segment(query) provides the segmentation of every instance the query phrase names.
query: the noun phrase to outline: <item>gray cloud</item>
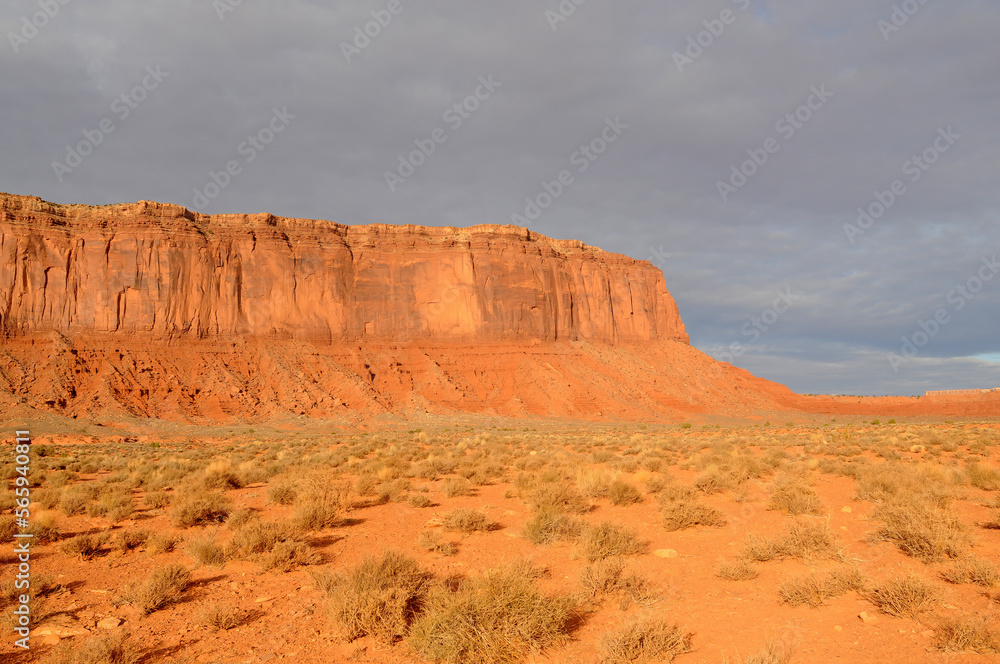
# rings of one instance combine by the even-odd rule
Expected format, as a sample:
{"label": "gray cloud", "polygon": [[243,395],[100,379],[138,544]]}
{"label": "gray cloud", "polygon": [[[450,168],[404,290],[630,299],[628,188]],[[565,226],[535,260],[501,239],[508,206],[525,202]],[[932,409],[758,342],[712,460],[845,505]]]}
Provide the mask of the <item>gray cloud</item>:
{"label": "gray cloud", "polygon": [[[564,169],[574,169],[574,183],[530,226],[542,234],[580,239],[605,249],[656,260],[680,306],[694,345],[718,356],[732,342],[748,342],[740,328],[771,305],[775,290],[788,285],[801,298],[733,363],[804,392],[911,394],[925,389],[1000,385],[1000,365],[969,357],[999,351],[1000,278],[990,282],[958,312],[947,295],[974,275],[981,260],[1000,252],[997,169],[1000,159],[1000,88],[995,81],[1000,7],[986,0],[927,3],[885,40],[877,24],[893,13],[893,2],[764,2],[664,3],[587,1],[553,31],[545,14],[560,3],[400,0],[401,11],[348,63],[341,46],[390,2],[244,1],[220,20],[211,1],[74,0],[15,52],[7,36],[39,9],[35,1],[17,0],[0,8],[2,110],[0,189],[59,201],[98,204],[151,199],[194,206],[194,193],[234,159],[242,167],[205,212],[262,211],[350,223],[505,224]],[[942,306],[954,316],[898,374],[885,358]],[[383,176],[437,127],[448,127],[448,138],[393,194]],[[907,189],[852,245],[843,229],[897,178]],[[617,115],[630,127],[583,173],[569,158]],[[781,146],[725,203],[716,186],[771,137]],[[108,117],[115,127],[61,183],[51,166]],[[455,130],[444,119],[445,111],[474,92],[479,77],[492,75],[502,86]],[[962,137],[913,183],[902,169],[947,127]],[[775,126],[823,84],[834,95],[787,139]],[[239,145],[266,126],[276,107],[296,117],[249,163]],[[728,8],[733,19],[681,73],[674,56]],[[112,105],[157,65],[170,74],[122,119]]]}

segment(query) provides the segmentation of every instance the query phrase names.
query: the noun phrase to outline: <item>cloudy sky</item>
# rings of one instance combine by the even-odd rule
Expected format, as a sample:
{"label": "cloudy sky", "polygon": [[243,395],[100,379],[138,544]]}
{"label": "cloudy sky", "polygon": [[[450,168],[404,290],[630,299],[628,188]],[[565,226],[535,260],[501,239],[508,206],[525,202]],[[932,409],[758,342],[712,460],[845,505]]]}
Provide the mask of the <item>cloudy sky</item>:
{"label": "cloudy sky", "polygon": [[66,203],[106,204],[150,199],[209,212],[260,212],[361,224],[374,222],[455,225],[522,223],[547,236],[576,239],[658,264],[678,302],[695,347],[804,393],[919,394],[925,390],[1000,386],[1000,182],[1000,7],[995,0],[736,1],[482,0],[330,0],[8,0],[0,9],[0,118],[0,190]]}

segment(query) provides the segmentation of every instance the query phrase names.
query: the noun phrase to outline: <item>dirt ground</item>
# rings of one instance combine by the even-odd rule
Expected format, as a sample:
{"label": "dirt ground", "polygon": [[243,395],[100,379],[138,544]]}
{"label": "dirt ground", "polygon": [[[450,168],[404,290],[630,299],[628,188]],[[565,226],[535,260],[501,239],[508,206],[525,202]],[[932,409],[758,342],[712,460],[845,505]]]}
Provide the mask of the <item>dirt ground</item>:
{"label": "dirt ground", "polygon": [[[437,424],[416,429],[302,431],[195,429],[126,435],[102,428],[45,435],[36,427],[31,451],[32,515],[50,528],[31,553],[31,578],[44,580],[40,603],[33,607],[31,651],[17,649],[9,618],[17,602],[11,588],[17,563],[7,542],[0,551],[3,662],[112,661],[86,645],[126,635],[135,662],[428,662],[407,635],[390,642],[367,635],[349,641],[330,611],[321,573],[346,574],[367,558],[397,550],[439,581],[476,578],[492,568],[520,559],[531,561],[543,596],[570,598],[573,616],[558,639],[503,660],[553,664],[613,662],[605,637],[620,627],[648,617],[665,620],[689,635],[687,652],[675,653],[679,664],[738,662],[998,662],[1000,590],[1000,422],[988,420],[841,421],[825,416],[793,423],[578,426],[526,422],[504,427]],[[553,501],[585,529],[607,521],[632,534],[640,549],[622,557],[627,569],[646,581],[646,592],[632,600],[587,592],[582,580],[591,561],[578,536],[535,545],[524,530],[553,486],[572,497]],[[240,528],[231,515],[241,510],[257,521],[285,524],[308,553],[268,568],[267,550],[244,556],[229,549]],[[859,571],[865,583],[795,607],[780,591],[788,580],[846,570]],[[797,523],[829,534],[828,550],[779,553],[769,560],[754,560],[747,541],[778,537]],[[190,572],[190,580],[161,606],[146,613],[130,591],[156,571],[176,562]],[[878,602],[880,584],[910,575],[929,587],[929,599],[900,618]],[[179,506],[201,494],[224,496],[228,513],[191,526],[179,523]],[[318,487],[335,487],[335,515],[317,527],[302,525],[301,504],[316,498]],[[673,530],[664,517],[677,503],[715,508],[718,519]],[[883,508],[910,504],[935,516],[907,524],[903,537],[888,536]],[[496,527],[467,533],[445,529],[450,514],[463,508],[482,513]],[[11,444],[2,465],[8,486],[0,518],[12,520],[16,475]],[[189,542],[210,535],[227,559],[200,563]],[[758,575],[745,581],[719,578],[720,564],[745,559]],[[219,630],[204,615],[209,606],[233,616],[237,626]],[[979,628],[980,640],[948,640],[948,624]],[[82,553],[70,542],[88,533],[97,537],[96,551]],[[953,571],[972,561],[985,571],[970,582]],[[783,503],[774,497],[787,484],[804,503]],[[156,551],[155,534],[176,538],[172,551]],[[119,544],[129,532],[141,533],[134,548]],[[671,661],[669,653],[626,661]],[[429,551],[427,541],[454,544]],[[770,645],[774,657],[755,659]]]}

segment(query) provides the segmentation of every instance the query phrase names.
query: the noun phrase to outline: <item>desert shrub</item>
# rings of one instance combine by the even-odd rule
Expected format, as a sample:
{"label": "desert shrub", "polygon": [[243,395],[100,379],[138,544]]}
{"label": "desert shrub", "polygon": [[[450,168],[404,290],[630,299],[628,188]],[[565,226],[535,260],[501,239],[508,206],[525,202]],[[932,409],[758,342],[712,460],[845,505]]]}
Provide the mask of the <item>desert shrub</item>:
{"label": "desert shrub", "polygon": [[173,534],[159,532],[152,535],[149,540],[149,549],[155,554],[172,552],[177,543],[177,539]]}
{"label": "desert shrub", "polygon": [[12,515],[0,516],[0,541],[8,542],[12,539],[14,534],[18,532],[17,521],[16,517]]}
{"label": "desert shrub", "polygon": [[205,494],[187,495],[181,497],[173,506],[172,517],[174,524],[179,527],[185,528],[209,522],[223,522],[231,510],[231,502],[228,497],[217,493],[203,493]]}
{"label": "desert shrub", "polygon": [[121,598],[123,602],[134,605],[145,615],[149,614],[174,602],[178,601],[189,584],[190,573],[184,566],[177,564],[170,564],[153,571],[145,581],[127,587]]}
{"label": "desert shrub", "polygon": [[205,565],[222,566],[226,559],[226,554],[223,546],[216,542],[214,534],[205,534],[189,539],[186,546],[187,553],[200,565]]}
{"label": "desert shrub", "polygon": [[151,534],[146,530],[133,530],[127,529],[119,531],[116,535],[113,542],[115,547],[124,552],[131,551],[145,544]]}
{"label": "desert shrub", "polygon": [[1000,573],[993,564],[986,560],[976,557],[969,557],[958,562],[952,567],[942,572],[942,578],[950,583],[957,584],[973,583],[988,588],[992,588],[1000,583]]}
{"label": "desert shrub", "polygon": [[618,480],[612,483],[608,491],[608,497],[614,505],[625,506],[642,502],[643,496],[642,492],[635,486],[625,481]]}
{"label": "desert shrub", "polygon": [[580,584],[590,598],[618,597],[619,607],[624,611],[631,602],[641,602],[649,600],[652,595],[651,584],[638,572],[628,570],[625,561],[620,558],[611,558],[586,566],[581,575]]}
{"label": "desert shrub", "polygon": [[62,533],[57,524],[58,519],[55,512],[47,511],[42,511],[35,514],[33,519],[25,531],[33,534],[33,543],[44,543],[57,541],[61,536]]}
{"label": "desert shrub", "polygon": [[312,531],[335,525],[339,522],[336,506],[330,502],[313,498],[309,498],[299,502],[296,506],[292,518],[293,523],[299,528],[305,531]]}
{"label": "desert shrub", "polygon": [[1000,653],[1000,633],[989,627],[988,618],[956,618],[942,618],[937,628],[935,636],[935,644],[938,649],[947,652],[975,652],[983,654]]}
{"label": "desert shrub", "polygon": [[81,644],[76,638],[63,640],[50,656],[49,661],[55,664],[137,664],[144,656],[127,631],[119,631],[114,633],[88,639]]}
{"label": "desert shrub", "polygon": [[599,468],[586,468],[577,471],[576,484],[577,488],[586,496],[593,499],[597,499],[605,497],[609,495],[612,486],[616,481],[615,476],[603,469]]}
{"label": "desert shrub", "polygon": [[322,556],[306,542],[296,539],[287,539],[277,543],[273,548],[258,558],[258,562],[264,571],[275,570],[286,572],[298,566],[314,565],[322,562]]}
{"label": "desert shrub", "polygon": [[743,542],[743,556],[751,561],[762,562],[789,557],[807,559],[827,557],[832,559],[837,554],[833,537],[825,523],[820,523],[805,521],[797,521],[776,537],[771,538],[757,535],[749,535]]}
{"label": "desert shrub", "polygon": [[562,540],[577,540],[583,532],[584,522],[579,518],[568,515],[560,507],[546,506],[537,510],[531,519],[526,523],[523,534],[527,539],[535,544],[546,544]]}
{"label": "desert shrub", "polygon": [[206,626],[216,630],[228,630],[239,626],[245,622],[248,615],[244,612],[231,606],[227,606],[219,603],[211,603],[206,606],[198,616],[199,622]]}
{"label": "desert shrub", "polygon": [[685,632],[678,626],[661,619],[649,618],[647,619],[634,619],[622,625],[603,637],[600,644],[601,664],[629,664],[654,660],[660,662],[672,662],[677,655],[691,651],[691,634]]}
{"label": "desert shrub", "polygon": [[429,587],[430,575],[421,570],[416,562],[399,553],[388,551],[381,558],[369,557],[349,572],[328,577],[324,582],[328,599],[328,612],[342,638],[350,642],[362,636],[370,636],[384,643],[390,643],[405,636],[412,621],[422,606]]}
{"label": "desert shrub", "polygon": [[712,467],[696,475],[693,481],[693,487],[707,495],[718,493],[734,488],[738,483],[736,479],[733,475],[718,468]]}
{"label": "desert shrub", "polygon": [[747,560],[743,558],[722,562],[716,569],[715,573],[717,577],[726,580],[734,581],[751,580],[757,578],[758,574],[758,570]]}
{"label": "desert shrub", "polygon": [[49,488],[36,491],[32,494],[32,498],[44,509],[49,510],[53,509],[59,505],[61,499],[62,491],[57,489]]}
{"label": "desert shrub", "polygon": [[661,509],[665,528],[669,531],[675,531],[699,525],[712,526],[722,526],[726,524],[726,518],[720,510],[700,502],[687,500],[681,500],[670,502],[663,502]]}
{"label": "desert shrub", "polygon": [[604,522],[594,525],[589,525],[585,527],[580,539],[579,546],[582,556],[590,562],[601,560],[615,556],[623,556],[639,554],[645,552],[647,545],[639,540],[637,531],[611,522]]}
{"label": "desert shrub", "polygon": [[444,482],[443,488],[445,495],[449,498],[472,495],[473,487],[471,483],[465,478],[460,477],[456,478],[450,478]]}
{"label": "desert shrub", "polygon": [[544,507],[557,508],[569,513],[582,514],[590,511],[592,507],[587,498],[574,487],[565,482],[550,482],[541,485],[529,491],[526,496],[526,501],[532,509],[538,510]]}
{"label": "desert shrub", "polygon": [[164,508],[170,503],[170,495],[165,491],[152,491],[147,493],[143,497],[143,504],[149,508],[158,509]]}
{"label": "desert shrub", "polygon": [[888,540],[894,542],[901,551],[924,562],[934,562],[946,558],[959,558],[971,544],[965,525],[956,517],[944,509],[922,501],[906,500],[879,505],[872,513],[872,519],[882,520],[883,524],[872,536],[877,540]]}
{"label": "desert shrub", "polygon": [[794,477],[779,477],[775,482],[768,507],[768,509],[796,516],[807,514],[822,514],[822,504],[819,497],[814,488],[802,480]]}
{"label": "desert shrub", "polygon": [[[760,650],[753,654],[746,657],[740,656],[733,664],[787,664],[790,662],[795,649],[794,642],[782,641],[775,640],[768,643]],[[723,664],[730,664],[730,660],[724,657]]]}
{"label": "desert shrub", "polygon": [[231,463],[227,460],[220,460],[211,463],[206,467],[202,482],[205,489],[214,490],[223,490],[243,487],[243,482],[239,476],[231,470]]}
{"label": "desert shrub", "polygon": [[411,632],[410,644],[416,652],[425,658],[450,664],[512,664],[523,661],[529,652],[538,651],[565,638],[572,618],[572,601],[563,597],[545,595],[538,589],[534,571],[527,565],[515,564],[487,571],[479,577],[460,581],[455,588],[439,587],[429,596],[425,610],[414,623]]}
{"label": "desert shrub", "polygon": [[782,601],[792,606],[797,606],[805,604],[815,607],[822,605],[827,599],[839,597],[849,590],[854,590],[862,592],[866,589],[867,582],[858,570],[845,568],[833,571],[822,577],[815,573],[791,578],[782,583],[779,589],[779,596]]}
{"label": "desert shrub", "polygon": [[231,530],[237,530],[251,522],[259,518],[256,512],[248,508],[240,508],[231,512],[225,520],[225,526]]}
{"label": "desert shrub", "polygon": [[482,512],[470,509],[459,509],[449,512],[444,516],[443,523],[445,530],[470,534],[475,532],[496,530],[502,527],[502,526],[488,517]]}
{"label": "desert shrub", "polygon": [[419,534],[417,543],[420,548],[447,556],[455,555],[458,550],[457,545],[451,541],[445,540],[441,534],[435,531],[425,530]]}
{"label": "desert shrub", "polygon": [[866,598],[887,614],[899,617],[915,617],[929,609],[931,604],[936,601],[938,594],[936,589],[920,577],[912,574],[905,577],[886,580],[873,588],[866,594]]}
{"label": "desert shrub", "polygon": [[268,488],[268,499],[273,503],[283,505],[290,505],[294,503],[298,493],[294,482],[286,480],[272,483]]}
{"label": "desert shrub", "polygon": [[94,533],[92,534],[80,534],[64,542],[61,547],[63,552],[69,555],[74,555],[79,556],[81,560],[89,560],[99,553],[101,549],[107,542],[109,537],[107,533]]}
{"label": "desert shrub", "polygon": [[413,494],[408,497],[407,503],[412,507],[419,508],[431,507],[433,503],[430,498],[422,494]]}
{"label": "desert shrub", "polygon": [[995,491],[1000,490],[1000,472],[995,468],[989,466],[985,466],[975,462],[968,462],[965,468],[965,473],[970,484],[977,488],[989,491]]}

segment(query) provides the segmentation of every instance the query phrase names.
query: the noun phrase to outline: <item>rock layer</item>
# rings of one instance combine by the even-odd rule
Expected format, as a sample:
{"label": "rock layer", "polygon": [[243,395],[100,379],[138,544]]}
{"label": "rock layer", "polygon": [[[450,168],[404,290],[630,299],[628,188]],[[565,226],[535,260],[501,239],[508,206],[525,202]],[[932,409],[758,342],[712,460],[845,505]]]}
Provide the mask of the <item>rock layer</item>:
{"label": "rock layer", "polygon": [[320,343],[419,340],[479,342],[518,341],[585,341],[606,344],[688,340],[678,312],[659,271],[649,263],[605,252],[576,241],[553,240],[514,226],[476,226],[468,228],[372,225],[347,226],[325,221],[280,218],[265,214],[204,216],[180,207],[149,202],[101,207],[52,205],[36,198],[0,195],[0,333],[9,338],[43,332],[148,335],[154,338],[276,338]]}

